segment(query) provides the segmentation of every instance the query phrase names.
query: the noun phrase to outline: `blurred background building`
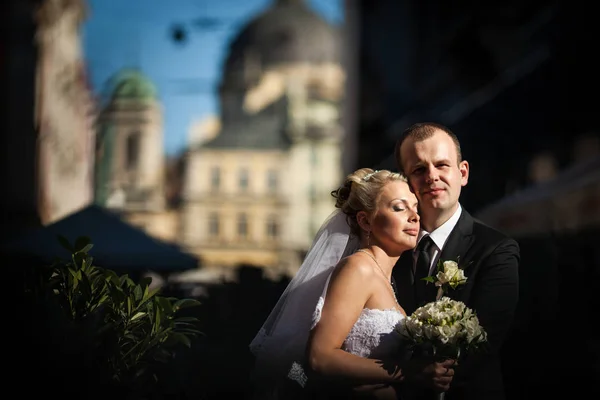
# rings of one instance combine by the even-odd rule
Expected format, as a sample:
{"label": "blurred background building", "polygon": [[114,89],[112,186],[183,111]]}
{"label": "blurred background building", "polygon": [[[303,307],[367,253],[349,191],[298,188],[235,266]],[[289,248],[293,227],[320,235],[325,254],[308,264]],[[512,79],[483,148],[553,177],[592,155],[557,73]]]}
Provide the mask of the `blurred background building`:
{"label": "blurred background building", "polygon": [[164,149],[163,107],[154,84],[139,69],[126,69],[116,73],[108,82],[109,100],[100,113],[96,127],[97,131],[96,140],[95,203],[116,212],[125,220],[144,230],[152,236],[172,242],[177,234],[178,215],[167,207],[166,184],[166,159]]}
{"label": "blurred background building", "polygon": [[87,67],[79,31],[87,15],[87,4],[81,0],[62,1],[52,0],[43,2],[36,12],[38,53],[36,88],[35,118],[39,134],[37,153],[38,188],[39,192],[39,211],[42,224],[53,223],[90,204],[93,198],[94,166],[94,126],[96,109],[95,98],[87,76]]}
{"label": "blurred background building", "polygon": [[219,88],[221,116],[218,131],[213,139],[192,142],[186,158],[187,165],[182,200],[182,238],[185,244],[201,256],[205,265],[231,267],[245,263],[268,267],[284,273],[295,272],[317,229],[331,211],[333,200],[329,194],[342,180],[341,155],[343,132],[340,115],[345,83],[345,74],[341,62],[341,37],[337,31],[301,1],[279,0],[245,26],[230,45]]}
{"label": "blurred background building", "polygon": [[[221,114],[191,127],[189,146],[181,158],[182,169],[167,178],[164,154],[160,99],[152,82],[139,71],[121,71],[112,79],[110,99],[98,119],[96,202],[119,212],[128,221],[159,237],[176,242],[200,257],[203,270],[212,269],[216,275],[231,276],[234,267],[244,264],[265,267],[272,277],[295,272],[316,231],[332,210],[333,200],[330,193],[342,180],[342,141],[344,137],[341,116],[345,85],[345,73],[342,63],[342,38],[340,32],[316,13],[303,1],[279,0],[246,24],[230,43],[218,90]],[[179,197],[177,201],[167,201],[166,185],[173,186],[178,174],[181,182],[171,195]]]}
{"label": "blurred background building", "polygon": [[2,111],[3,135],[0,143],[1,181],[7,193],[1,197],[2,228],[0,238],[5,239],[29,228],[54,222],[90,204],[93,198],[94,138],[95,100],[87,75],[87,67],[79,31],[86,17],[87,7],[83,0],[49,1],[10,1],[3,4],[3,24],[7,29],[1,49],[3,92],[5,99]]}

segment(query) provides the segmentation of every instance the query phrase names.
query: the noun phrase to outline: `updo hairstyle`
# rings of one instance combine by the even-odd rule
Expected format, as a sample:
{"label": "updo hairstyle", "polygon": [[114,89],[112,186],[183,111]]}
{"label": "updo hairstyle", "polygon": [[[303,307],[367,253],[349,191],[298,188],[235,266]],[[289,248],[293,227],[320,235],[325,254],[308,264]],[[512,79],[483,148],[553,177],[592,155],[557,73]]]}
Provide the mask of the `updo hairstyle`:
{"label": "updo hairstyle", "polygon": [[375,170],[368,168],[362,168],[350,174],[346,177],[344,182],[338,189],[331,192],[331,194],[336,200],[335,207],[340,209],[347,217],[347,221],[351,229],[351,233],[360,237],[361,229],[356,218],[357,212],[364,211],[370,214],[376,211],[378,202],[383,188],[386,184],[395,181],[400,181],[407,182],[406,178],[402,175],[388,170]]}

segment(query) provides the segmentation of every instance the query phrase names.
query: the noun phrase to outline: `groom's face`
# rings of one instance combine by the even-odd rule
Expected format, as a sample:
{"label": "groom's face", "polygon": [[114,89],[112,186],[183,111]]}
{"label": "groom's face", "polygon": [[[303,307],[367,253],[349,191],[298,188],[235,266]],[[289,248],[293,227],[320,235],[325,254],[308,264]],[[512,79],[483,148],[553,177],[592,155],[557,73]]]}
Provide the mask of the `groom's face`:
{"label": "groom's face", "polygon": [[419,201],[419,207],[423,217],[430,213],[434,213],[438,216],[450,217],[457,207],[462,186],[467,185],[469,168],[466,161],[458,162],[458,156],[456,146],[451,138],[444,131],[438,130],[430,137],[423,140],[415,140],[409,137],[404,141],[400,149],[403,169],[416,196]]}

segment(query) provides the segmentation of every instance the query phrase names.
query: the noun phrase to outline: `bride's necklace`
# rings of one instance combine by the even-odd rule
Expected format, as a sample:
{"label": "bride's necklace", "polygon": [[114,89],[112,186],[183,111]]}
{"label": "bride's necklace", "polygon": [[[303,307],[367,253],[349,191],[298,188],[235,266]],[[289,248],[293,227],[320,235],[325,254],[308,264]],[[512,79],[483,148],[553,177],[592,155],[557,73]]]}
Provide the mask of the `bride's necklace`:
{"label": "bride's necklace", "polygon": [[[364,249],[358,249],[357,252],[361,252],[369,256],[375,263],[386,280],[387,282],[387,278],[385,273],[373,254],[370,252]],[[391,292],[397,304],[398,304],[398,302],[392,283],[388,281]]]}

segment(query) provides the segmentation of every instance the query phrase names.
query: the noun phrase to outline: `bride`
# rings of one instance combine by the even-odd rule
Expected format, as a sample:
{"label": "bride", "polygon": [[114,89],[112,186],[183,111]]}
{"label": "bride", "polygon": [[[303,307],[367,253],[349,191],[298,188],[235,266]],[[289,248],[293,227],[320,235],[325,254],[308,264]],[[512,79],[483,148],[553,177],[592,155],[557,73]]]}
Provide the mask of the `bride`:
{"label": "bride", "polygon": [[391,282],[392,270],[402,252],[415,248],[419,229],[419,218],[416,198],[402,175],[384,170],[378,171],[362,168],[349,175],[342,186],[331,194],[336,198],[336,210],[325,222],[317,234],[302,265],[249,347],[256,358],[254,374],[257,398],[328,397],[372,397],[382,399],[397,399],[397,391],[405,380],[418,380],[440,391],[448,390],[453,375],[452,360],[420,364],[423,368],[409,368],[402,353],[401,340],[394,328],[407,316],[397,300]]}

